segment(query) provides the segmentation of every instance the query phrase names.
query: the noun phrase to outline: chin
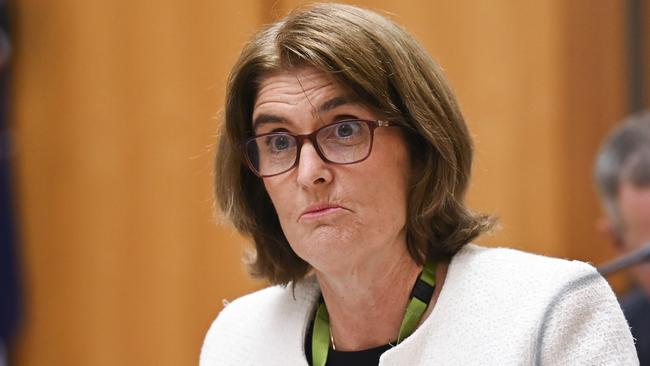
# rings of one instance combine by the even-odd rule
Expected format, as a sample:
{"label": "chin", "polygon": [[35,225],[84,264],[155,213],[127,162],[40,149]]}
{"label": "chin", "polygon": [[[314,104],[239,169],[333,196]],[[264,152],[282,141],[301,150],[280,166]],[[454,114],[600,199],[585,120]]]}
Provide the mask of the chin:
{"label": "chin", "polygon": [[292,246],[297,254],[304,260],[313,265],[319,262],[339,262],[343,259],[348,257],[354,251],[358,251],[360,240],[356,240],[338,230],[333,230],[330,228],[326,228],[301,237],[300,243],[296,246]]}
{"label": "chin", "polygon": [[312,235],[312,240],[318,243],[322,246],[335,249],[344,250],[351,248],[356,247],[361,243],[363,243],[361,234],[355,230],[352,230],[348,227],[343,227],[336,225],[338,226],[322,226],[317,228]]}

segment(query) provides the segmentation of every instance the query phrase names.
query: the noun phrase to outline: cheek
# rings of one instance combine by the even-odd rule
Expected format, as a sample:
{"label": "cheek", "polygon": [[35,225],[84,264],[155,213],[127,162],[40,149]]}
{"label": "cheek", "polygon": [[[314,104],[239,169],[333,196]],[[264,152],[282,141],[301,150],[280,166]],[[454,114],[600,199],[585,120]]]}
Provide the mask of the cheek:
{"label": "cheek", "polygon": [[384,180],[391,183],[385,186],[386,190],[390,190],[390,195],[397,201],[406,204],[406,198],[408,194],[411,171],[411,165],[406,147],[402,144],[401,144],[392,151],[396,152],[387,157],[385,167],[386,165]]}
{"label": "cheek", "polygon": [[367,174],[372,179],[364,185],[368,200],[372,202],[376,209],[376,213],[380,215],[387,224],[393,223],[397,225],[404,225],[406,218],[408,192],[408,188],[410,177],[410,172],[408,156],[403,145],[393,150],[395,154],[386,154],[382,156],[382,164],[374,168],[372,173]]}
{"label": "cheek", "polygon": [[290,210],[289,204],[291,203],[290,196],[291,195],[287,192],[286,185],[279,181],[279,179],[268,178],[264,180],[264,186],[272,202],[281,223],[284,223],[287,215]]}
{"label": "cheek", "polygon": [[279,220],[282,231],[292,247],[294,251],[299,252],[294,246],[306,234],[297,221],[298,204],[296,202],[297,187],[282,177],[272,177],[264,180],[264,186],[269,196],[274,207]]}

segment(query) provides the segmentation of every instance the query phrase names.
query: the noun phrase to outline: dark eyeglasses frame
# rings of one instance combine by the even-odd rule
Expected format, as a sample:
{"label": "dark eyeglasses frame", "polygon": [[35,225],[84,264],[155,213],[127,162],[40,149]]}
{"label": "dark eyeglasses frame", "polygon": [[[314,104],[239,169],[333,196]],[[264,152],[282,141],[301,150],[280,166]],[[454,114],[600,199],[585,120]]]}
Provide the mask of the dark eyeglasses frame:
{"label": "dark eyeglasses frame", "polygon": [[[346,165],[359,163],[367,159],[370,155],[372,151],[374,139],[374,132],[377,127],[399,127],[400,125],[394,122],[382,120],[348,119],[339,121],[323,126],[308,134],[295,134],[288,132],[272,132],[254,136],[246,140],[242,145],[244,158],[250,170],[256,175],[261,178],[266,178],[276,176],[287,172],[296,167],[299,161],[302,148],[305,140],[309,140],[320,158],[325,162],[338,165]],[[337,125],[352,122],[363,122],[367,124],[370,130],[370,144],[367,155],[361,159],[351,162],[341,163],[332,161],[326,158],[317,141],[316,136],[321,130]],[[267,175],[263,175],[259,173],[250,160],[247,151],[248,144],[258,138],[273,135],[289,135],[295,138],[297,142],[297,149],[295,161],[290,167],[278,173]]]}

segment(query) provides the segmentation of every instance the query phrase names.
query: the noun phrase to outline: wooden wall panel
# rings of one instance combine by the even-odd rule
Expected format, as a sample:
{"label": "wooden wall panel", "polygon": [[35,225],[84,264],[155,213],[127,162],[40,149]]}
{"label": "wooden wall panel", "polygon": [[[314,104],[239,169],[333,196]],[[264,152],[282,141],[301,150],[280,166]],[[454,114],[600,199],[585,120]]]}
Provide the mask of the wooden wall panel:
{"label": "wooden wall panel", "polygon": [[191,6],[178,2],[138,1],[98,2],[61,1],[46,3],[25,1],[15,5],[16,45],[13,119],[18,145],[18,175],[26,282],[26,323],[16,350],[16,365],[179,365],[196,363],[203,335],[221,305],[221,299],[236,297],[259,285],[248,280],[239,262],[242,240],[227,228],[215,226],[211,195],[212,146],[226,75],[242,44],[262,22],[261,4],[249,0],[231,4],[211,1],[193,2]]}
{"label": "wooden wall panel", "polygon": [[[617,255],[603,234],[596,230],[596,221],[603,215],[592,178],[594,158],[602,141],[616,123],[628,113],[628,83],[626,37],[626,2],[590,1],[574,1],[565,3],[562,22],[564,31],[562,50],[564,68],[560,76],[563,82],[561,98],[564,102],[559,121],[562,125],[556,145],[562,152],[562,196],[563,244],[567,249],[567,256],[597,264],[613,258]],[[611,277],[610,281],[617,291],[622,292],[628,287],[628,281],[626,273]]]}
{"label": "wooden wall panel", "polygon": [[615,124],[628,113],[627,61],[626,36],[626,13],[625,2],[596,1],[584,1],[567,2],[564,17],[565,40],[563,44],[564,64],[563,74],[564,84],[562,97],[565,103],[561,117],[563,128],[559,135],[558,147],[562,148],[564,168],[563,174],[565,182],[563,196],[565,219],[566,245],[571,257],[600,262],[615,254],[608,247],[605,237],[595,231],[595,222],[602,214],[592,182],[593,161],[602,140]]}
{"label": "wooden wall panel", "polygon": [[[178,1],[44,2],[29,0],[14,3],[16,40],[12,108],[18,146],[17,177],[25,268],[27,316],[24,331],[14,350],[15,365],[195,365],[203,335],[224,299],[230,299],[263,285],[248,279],[239,260],[245,241],[228,227],[215,224],[211,195],[212,147],[226,76],[244,41],[262,24],[276,18],[303,1],[243,0],[235,4],[203,0],[187,3]],[[477,158],[468,200],[473,208],[500,216],[502,229],[478,241],[490,245],[504,245],[541,253],[599,262],[612,255],[593,228],[600,211],[590,181],[592,155],[609,127],[625,113],[624,3],[601,0],[522,2],[511,0],[484,1],[364,0],[353,3],[389,12],[418,38],[444,68],[460,100],[476,142]]]}

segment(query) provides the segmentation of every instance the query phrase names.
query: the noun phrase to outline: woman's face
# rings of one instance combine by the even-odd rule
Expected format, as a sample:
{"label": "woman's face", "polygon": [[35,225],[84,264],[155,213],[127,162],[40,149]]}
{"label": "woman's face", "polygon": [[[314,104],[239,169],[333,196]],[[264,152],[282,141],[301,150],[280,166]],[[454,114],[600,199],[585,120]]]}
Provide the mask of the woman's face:
{"label": "woman's face", "polygon": [[[406,250],[406,228],[407,190],[410,172],[409,156],[400,128],[376,128],[372,152],[366,160],[352,165],[338,165],[324,162],[319,156],[310,141],[305,141],[300,152],[300,160],[294,169],[279,175],[263,179],[264,185],[275,207],[284,233],[294,251],[318,271],[336,273],[353,271],[371,259],[400,254]],[[256,99],[253,112],[253,124],[256,135],[276,131],[286,131],[298,134],[308,134],[321,127],[341,120],[354,118],[373,120],[381,119],[368,108],[355,102],[349,93],[326,74],[312,68],[301,68],[270,75],[262,80]]]}

